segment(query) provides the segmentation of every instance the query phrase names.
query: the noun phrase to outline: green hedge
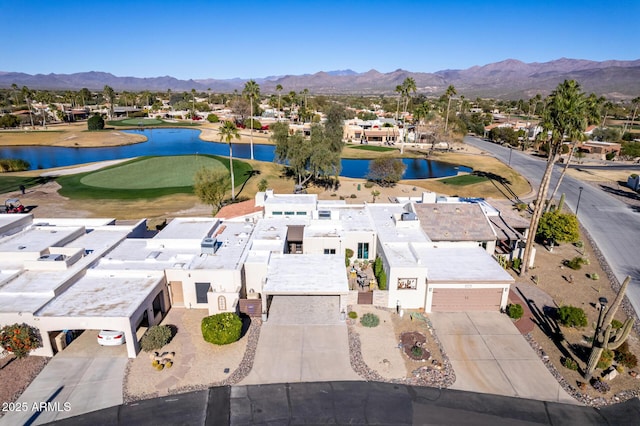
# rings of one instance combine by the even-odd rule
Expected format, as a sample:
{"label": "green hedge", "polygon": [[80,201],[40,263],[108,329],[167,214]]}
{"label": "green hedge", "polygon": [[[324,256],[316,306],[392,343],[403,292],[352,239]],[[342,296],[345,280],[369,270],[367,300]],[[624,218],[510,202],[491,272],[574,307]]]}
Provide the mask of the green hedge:
{"label": "green hedge", "polygon": [[524,312],[523,307],[519,304],[509,304],[507,307],[507,312],[510,318],[515,319],[519,319],[523,316]]}
{"label": "green hedge", "polygon": [[577,307],[565,305],[559,308],[558,313],[559,319],[561,324],[568,327],[585,327],[587,324],[587,319],[583,309]]}
{"label": "green hedge", "polygon": [[229,344],[238,341],[241,335],[242,327],[242,321],[238,315],[234,313],[222,313],[203,318],[201,325],[202,332],[204,340],[210,343],[221,345]]}

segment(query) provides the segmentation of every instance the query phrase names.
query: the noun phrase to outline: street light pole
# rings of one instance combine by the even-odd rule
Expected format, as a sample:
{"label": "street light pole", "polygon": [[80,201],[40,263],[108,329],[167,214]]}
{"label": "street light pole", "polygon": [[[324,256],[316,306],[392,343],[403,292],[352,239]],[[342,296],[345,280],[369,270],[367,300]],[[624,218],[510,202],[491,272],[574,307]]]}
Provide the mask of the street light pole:
{"label": "street light pole", "polygon": [[508,164],[510,167],[511,161],[512,152],[513,150],[513,146],[508,147],[510,148],[510,152],[509,157]]}
{"label": "street light pole", "polygon": [[579,208],[581,196],[582,192],[584,188],[581,185],[579,188],[579,194],[576,207],[576,217],[578,214]]}

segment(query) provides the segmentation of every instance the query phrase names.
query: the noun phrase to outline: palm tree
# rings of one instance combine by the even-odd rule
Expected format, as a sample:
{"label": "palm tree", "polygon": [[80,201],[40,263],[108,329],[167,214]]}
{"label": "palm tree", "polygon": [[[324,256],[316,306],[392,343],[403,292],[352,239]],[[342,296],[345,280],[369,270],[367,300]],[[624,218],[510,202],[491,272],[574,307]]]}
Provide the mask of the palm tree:
{"label": "palm tree", "polygon": [[231,142],[233,138],[240,139],[240,134],[237,127],[233,122],[229,121],[225,121],[223,125],[219,128],[218,133],[222,140],[227,142],[229,146],[229,165],[231,180],[231,194],[232,201],[235,200],[235,185],[233,167],[233,157],[232,146]]}
{"label": "palm tree", "polygon": [[530,222],[529,235],[526,242],[521,271],[521,275],[528,272],[531,261],[532,250],[536,232],[542,214],[545,209],[544,205],[548,190],[554,165],[558,157],[565,135],[572,137],[584,129],[585,124],[584,113],[584,95],[578,83],[573,80],[564,80],[551,94],[546,101],[546,106],[541,120],[541,124],[545,132],[550,133],[548,158],[547,163],[536,198],[534,211]]}
{"label": "palm tree", "polygon": [[416,83],[414,79],[410,77],[406,77],[402,84],[402,90],[403,96],[405,100],[404,108],[404,112],[407,112],[408,107],[411,97],[411,92],[415,93],[417,89]]}
{"label": "palm tree", "polygon": [[113,102],[114,104],[115,93],[114,89],[107,85],[105,85],[103,89],[103,95],[105,99],[109,105],[108,115],[110,120],[112,119],[113,115],[114,107]]}
{"label": "palm tree", "polygon": [[29,111],[30,120],[31,124],[31,128],[33,129],[34,125],[32,113],[31,108],[31,102],[30,104],[32,94],[31,90],[26,86],[23,86],[21,90],[24,99],[27,104],[27,107]]}
{"label": "palm tree", "polygon": [[450,107],[451,99],[453,95],[457,94],[455,87],[453,85],[449,85],[447,89],[446,90],[445,95],[448,99],[447,108],[447,113],[445,119],[445,133],[447,132],[448,128],[448,122]]}
{"label": "palm tree", "polygon": [[279,122],[281,107],[281,91],[283,90],[283,86],[281,84],[277,84],[275,89],[278,93],[278,120]]}
{"label": "palm tree", "polygon": [[191,90],[192,98],[192,109],[191,118],[193,119],[195,116],[195,99],[196,91],[193,87]]}
{"label": "palm tree", "polygon": [[251,155],[250,156],[251,160],[254,160],[253,139],[253,117],[254,111],[253,104],[255,100],[259,99],[260,95],[260,89],[258,84],[252,79],[245,84],[243,91],[243,95],[249,99],[250,105],[250,151]]}
{"label": "palm tree", "polygon": [[402,85],[397,85],[395,88],[395,92],[399,94],[400,95],[397,102],[397,109],[395,117],[395,120],[398,121],[399,109],[400,103],[402,99],[403,95],[403,89]]}
{"label": "palm tree", "polygon": [[[630,126],[631,132],[633,131],[634,123],[639,103],[640,105],[640,97],[635,97],[637,98],[632,99],[631,104],[632,102],[632,106],[635,106],[634,111],[633,110]],[[626,122],[622,133],[624,135],[629,127],[629,122]]]}

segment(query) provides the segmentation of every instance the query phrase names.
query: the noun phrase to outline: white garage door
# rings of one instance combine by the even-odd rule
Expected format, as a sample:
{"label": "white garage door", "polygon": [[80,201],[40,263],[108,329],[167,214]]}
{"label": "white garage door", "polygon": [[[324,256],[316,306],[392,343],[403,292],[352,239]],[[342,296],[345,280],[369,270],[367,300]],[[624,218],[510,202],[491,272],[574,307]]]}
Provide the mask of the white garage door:
{"label": "white garage door", "polygon": [[340,323],[340,313],[339,309],[340,305],[339,296],[314,296],[310,295],[306,296],[302,296],[274,295],[269,308],[268,323],[283,325],[331,325]]}
{"label": "white garage door", "polygon": [[434,288],[431,309],[432,312],[449,312],[472,311],[499,311],[502,295],[502,289],[498,288],[488,289],[450,289]]}

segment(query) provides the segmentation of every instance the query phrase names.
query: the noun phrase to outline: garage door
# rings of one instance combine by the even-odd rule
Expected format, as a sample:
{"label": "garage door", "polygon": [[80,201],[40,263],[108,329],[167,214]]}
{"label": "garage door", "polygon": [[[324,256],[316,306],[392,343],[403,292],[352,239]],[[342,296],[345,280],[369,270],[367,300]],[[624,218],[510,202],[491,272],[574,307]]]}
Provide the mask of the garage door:
{"label": "garage door", "polygon": [[490,289],[448,289],[434,288],[431,309],[432,312],[448,312],[471,311],[498,311],[500,308],[500,304],[502,296],[502,289],[498,288]]}
{"label": "garage door", "polygon": [[304,296],[274,295],[269,308],[268,323],[283,325],[327,325],[340,323],[340,303],[339,296],[324,296],[306,295]]}

